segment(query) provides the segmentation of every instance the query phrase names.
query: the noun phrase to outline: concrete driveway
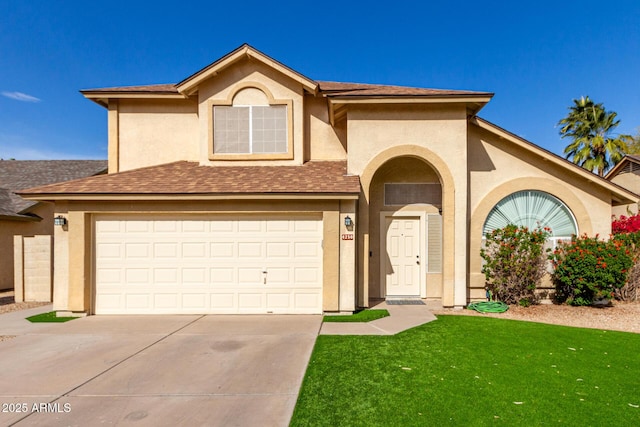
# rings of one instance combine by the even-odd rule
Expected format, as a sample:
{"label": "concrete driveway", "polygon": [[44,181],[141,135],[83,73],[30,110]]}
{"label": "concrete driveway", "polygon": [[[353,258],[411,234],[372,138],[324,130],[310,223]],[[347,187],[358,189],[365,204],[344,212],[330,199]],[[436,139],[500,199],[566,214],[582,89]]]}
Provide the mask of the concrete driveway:
{"label": "concrete driveway", "polygon": [[188,316],[93,316],[59,324],[31,324],[23,320],[30,313],[46,308],[0,315],[0,335],[16,335],[0,343],[0,425],[37,426],[135,425],[140,426],[285,426],[289,423],[308,361],[321,324],[321,316]]}

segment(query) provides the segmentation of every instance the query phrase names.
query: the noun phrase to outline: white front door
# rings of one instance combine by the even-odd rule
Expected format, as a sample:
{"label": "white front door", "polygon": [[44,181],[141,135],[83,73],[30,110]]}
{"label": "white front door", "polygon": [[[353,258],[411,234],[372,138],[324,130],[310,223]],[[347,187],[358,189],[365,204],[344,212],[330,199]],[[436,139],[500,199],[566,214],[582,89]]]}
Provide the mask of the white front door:
{"label": "white front door", "polygon": [[421,261],[420,246],[420,217],[387,217],[385,221],[386,237],[386,250],[383,254],[383,264],[385,268],[384,280],[385,280],[387,297],[420,297],[420,265]]}

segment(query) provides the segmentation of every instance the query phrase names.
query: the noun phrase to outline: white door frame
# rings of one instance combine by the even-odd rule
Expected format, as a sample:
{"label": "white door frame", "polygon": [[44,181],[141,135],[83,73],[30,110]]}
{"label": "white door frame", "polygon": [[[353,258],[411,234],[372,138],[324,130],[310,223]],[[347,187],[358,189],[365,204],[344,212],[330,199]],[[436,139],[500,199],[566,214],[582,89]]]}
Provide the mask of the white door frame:
{"label": "white door frame", "polygon": [[420,257],[419,276],[419,288],[420,298],[426,298],[427,244],[427,215],[426,211],[408,210],[402,210],[396,211],[384,211],[380,212],[380,225],[379,229],[380,245],[380,257],[379,261],[380,267],[379,273],[380,277],[380,295],[387,296],[386,283],[386,266],[383,260],[387,253],[386,242],[387,238],[386,227],[386,221],[390,218],[418,218],[419,228],[419,253]]}

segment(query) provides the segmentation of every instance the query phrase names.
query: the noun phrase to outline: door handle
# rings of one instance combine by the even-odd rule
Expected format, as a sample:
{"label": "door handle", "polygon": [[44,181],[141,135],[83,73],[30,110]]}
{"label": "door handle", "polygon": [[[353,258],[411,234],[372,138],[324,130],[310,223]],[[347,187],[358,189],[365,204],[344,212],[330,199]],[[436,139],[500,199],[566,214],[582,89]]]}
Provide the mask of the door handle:
{"label": "door handle", "polygon": [[420,265],[418,264],[420,264],[419,255],[416,255],[417,261],[416,259],[416,264]]}

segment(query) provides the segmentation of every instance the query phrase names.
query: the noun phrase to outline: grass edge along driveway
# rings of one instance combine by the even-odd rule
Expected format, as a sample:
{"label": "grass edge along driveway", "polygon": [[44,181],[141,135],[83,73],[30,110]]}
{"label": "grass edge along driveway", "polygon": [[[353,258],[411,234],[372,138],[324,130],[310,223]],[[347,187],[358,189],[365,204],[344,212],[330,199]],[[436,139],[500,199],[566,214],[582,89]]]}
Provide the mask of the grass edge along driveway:
{"label": "grass edge along driveway", "polygon": [[640,334],[596,330],[473,316],[440,316],[438,320],[393,336],[318,336],[291,422],[291,426],[349,426],[532,425],[584,425],[631,426],[640,425]]}

